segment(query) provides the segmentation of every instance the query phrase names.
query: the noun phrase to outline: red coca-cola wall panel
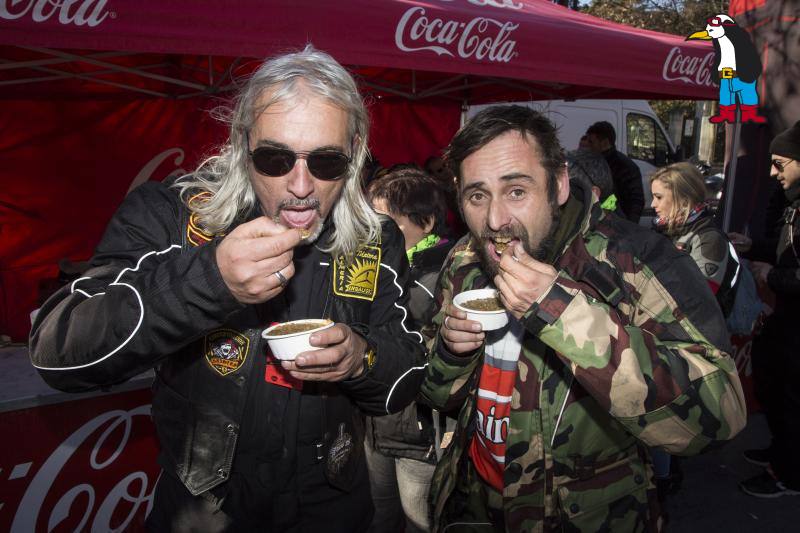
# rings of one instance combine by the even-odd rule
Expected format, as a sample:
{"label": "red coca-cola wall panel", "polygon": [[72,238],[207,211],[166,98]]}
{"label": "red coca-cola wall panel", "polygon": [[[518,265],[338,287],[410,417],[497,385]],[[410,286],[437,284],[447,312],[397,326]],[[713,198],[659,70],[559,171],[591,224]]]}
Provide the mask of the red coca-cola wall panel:
{"label": "red coca-cola wall panel", "polygon": [[157,443],[150,415],[151,393],[145,389],[39,407],[0,413],[0,429],[2,453],[0,457],[0,530],[15,533],[39,531],[141,531],[152,500],[153,491],[160,471],[156,461]]}
{"label": "red coca-cola wall panel", "polygon": [[[31,311],[40,305],[44,290],[57,276],[59,259],[88,260],[109,220],[132,186],[151,179],[161,180],[168,175],[190,171],[227,138],[226,126],[212,119],[208,111],[224,102],[217,98],[196,98],[183,100],[154,99],[71,101],[12,101],[0,106],[0,185],[0,334],[9,334],[14,340],[23,341],[28,335]],[[373,99],[369,107],[373,118],[371,147],[385,165],[401,162],[422,162],[447,144],[459,126],[460,108],[458,103],[414,105],[404,100]]]}
{"label": "red coca-cola wall panel", "polygon": [[206,99],[171,100],[163,99],[99,100],[77,102],[53,101],[12,101],[0,105],[0,184],[0,237],[0,333],[9,334],[16,340],[24,340],[30,326],[29,313],[39,305],[39,286],[57,275],[59,259],[85,260],[90,257],[106,225],[132,184],[152,179],[162,179],[171,173],[192,169],[200,158],[223,138],[223,131],[205,110],[216,103]]}

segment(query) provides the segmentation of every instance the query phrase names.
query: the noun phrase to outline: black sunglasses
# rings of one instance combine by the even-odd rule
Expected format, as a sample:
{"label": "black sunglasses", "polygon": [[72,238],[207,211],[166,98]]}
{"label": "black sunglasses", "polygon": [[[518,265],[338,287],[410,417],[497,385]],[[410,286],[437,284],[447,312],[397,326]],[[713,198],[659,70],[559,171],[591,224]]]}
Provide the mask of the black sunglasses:
{"label": "black sunglasses", "polygon": [[783,172],[786,166],[795,160],[789,160],[785,162],[776,159],[772,159],[771,161],[771,165],[776,168],[779,172]]}
{"label": "black sunglasses", "polygon": [[261,146],[248,152],[254,167],[259,173],[271,177],[278,177],[288,174],[294,166],[298,158],[304,158],[309,171],[316,178],[327,181],[337,180],[345,174],[351,158],[338,150],[322,149],[307,151],[295,152],[289,149],[270,146]]}

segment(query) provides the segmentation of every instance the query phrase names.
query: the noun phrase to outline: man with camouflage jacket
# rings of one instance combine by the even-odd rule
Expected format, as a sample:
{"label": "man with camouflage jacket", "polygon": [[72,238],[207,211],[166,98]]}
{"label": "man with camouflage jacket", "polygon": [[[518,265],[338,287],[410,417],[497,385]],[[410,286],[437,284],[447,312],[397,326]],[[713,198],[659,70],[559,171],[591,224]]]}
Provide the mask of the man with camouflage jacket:
{"label": "man with camouflage jacket", "polygon": [[[738,433],[746,422],[742,390],[729,350],[724,320],[709,289],[689,256],[676,250],[667,239],[602,210],[591,192],[576,185],[571,192],[563,156],[552,123],[536,112],[520,106],[499,106],[482,111],[461,129],[448,148],[448,159],[458,178],[460,204],[470,232],[455,248],[444,266],[435,294],[442,308],[434,320],[439,329],[421,392],[437,409],[460,408],[457,432],[436,469],[431,492],[435,531],[650,531],[658,529],[658,511],[643,450],[646,444],[680,455],[695,454]],[[464,290],[495,286],[511,320],[503,329],[485,332],[452,304],[452,297]]]}

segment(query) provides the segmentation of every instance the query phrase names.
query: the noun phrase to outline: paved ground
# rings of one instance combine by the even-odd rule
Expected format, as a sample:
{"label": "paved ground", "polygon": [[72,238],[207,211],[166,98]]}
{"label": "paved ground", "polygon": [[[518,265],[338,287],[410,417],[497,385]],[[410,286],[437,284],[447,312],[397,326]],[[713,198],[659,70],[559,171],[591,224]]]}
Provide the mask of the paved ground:
{"label": "paved ground", "polygon": [[760,472],[760,468],[747,462],[741,456],[744,449],[766,447],[769,443],[769,434],[764,416],[755,415],[750,418],[747,426],[739,436],[719,450],[683,460],[684,481],[681,490],[669,499],[666,506],[669,516],[668,533],[679,533],[800,532],[800,496],[788,496],[772,499],[754,498],[743,493],[738,487],[739,482]]}

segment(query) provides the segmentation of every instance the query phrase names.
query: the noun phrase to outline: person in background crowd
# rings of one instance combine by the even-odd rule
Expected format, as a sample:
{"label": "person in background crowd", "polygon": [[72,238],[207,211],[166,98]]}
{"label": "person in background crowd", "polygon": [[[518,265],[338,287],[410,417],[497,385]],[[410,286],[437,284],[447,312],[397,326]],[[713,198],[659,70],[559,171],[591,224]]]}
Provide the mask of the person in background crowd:
{"label": "person in background crowd", "polygon": [[[422,388],[422,395],[437,409],[460,409],[455,436],[437,466],[430,493],[434,508],[434,531],[454,530],[495,531],[637,531],[657,529],[658,506],[641,445],[662,447],[671,453],[694,454],[736,435],[745,424],[744,399],[722,315],[707,284],[688,255],[678,252],[666,238],[601,209],[588,188],[577,182],[571,190],[562,150],[551,121],[525,106],[489,107],[469,120],[453,138],[446,156],[458,179],[459,198],[470,232],[454,248],[442,270],[435,295],[441,310],[433,320],[438,328]],[[494,286],[510,319],[506,327],[486,332],[453,304],[453,297],[463,291]]]}
{"label": "person in background crowd", "polygon": [[644,192],[641,173],[638,167],[628,156],[616,149],[616,133],[614,128],[608,121],[601,121],[595,123],[588,128],[586,134],[586,142],[591,150],[604,156],[610,168],[614,185],[614,192],[618,201],[618,206],[626,217],[635,223],[639,220],[644,207]]}
{"label": "person in background crowd", "polygon": [[771,158],[771,174],[782,186],[786,201],[781,230],[777,238],[754,243],[750,238],[738,233],[730,233],[731,240],[744,255],[755,260],[753,264],[754,275],[758,283],[769,287],[775,294],[775,310],[766,320],[763,329],[753,342],[753,368],[758,390],[772,435],[771,445],[766,449],[752,449],[744,452],[746,460],[754,464],[765,467],[764,472],[740,483],[741,490],[750,495],[765,498],[800,494],[800,455],[797,448],[800,441],[800,336],[797,332],[800,303],[800,120],[795,125],[774,138],[770,146]]}
{"label": "person in background crowd", "polygon": [[446,215],[447,233],[456,240],[467,231],[467,229],[461,216],[456,195],[456,186],[455,177],[448,165],[444,162],[443,158],[437,155],[433,155],[428,158],[425,163],[424,168],[439,184],[444,194],[446,205]]}
{"label": "person in background crowd", "polygon": [[455,189],[455,177],[452,172],[446,164],[441,156],[436,155],[432,155],[425,161],[424,168],[429,174],[431,177],[444,186],[445,190],[454,191]]}
{"label": "person in background crowd", "polygon": [[[441,415],[422,404],[412,403],[402,412],[395,415],[367,418],[367,460],[369,468],[373,500],[376,510],[371,529],[376,532],[422,532],[430,529],[428,498],[431,477],[434,470],[441,438]],[[433,293],[440,269],[454,242],[441,236],[445,230],[445,207],[444,194],[435,180],[420,168],[405,168],[388,173],[369,188],[369,198],[376,211],[393,219],[402,231],[410,265],[409,308],[414,325],[429,339],[432,335],[431,320],[437,310],[433,297]]]}
{"label": "person in background crowd", "polygon": [[616,197],[613,193],[613,182],[609,166],[602,155],[597,154],[588,149],[580,149],[567,152],[566,157],[570,180],[581,180],[583,184],[591,189],[599,199],[602,208],[611,211],[617,211],[617,202]]}
{"label": "person in background crowd", "polygon": [[[277,56],[261,64],[235,98],[228,141],[220,153],[172,185],[148,181],[129,194],[109,224],[84,276],[49,299],[34,322],[30,340],[32,361],[48,384],[65,391],[84,391],[113,385],[155,367],[152,413],[161,447],[159,478],[146,524],[150,531],[365,531],[371,522],[372,508],[364,450],[364,413],[373,415],[402,410],[416,395],[420,381],[410,369],[421,366],[425,348],[406,317],[408,271],[401,233],[391,220],[383,225],[362,194],[361,179],[368,138],[368,116],[352,76],[331,57],[309,46],[300,52]],[[318,350],[299,353],[294,361],[275,361],[260,334],[271,323],[310,318],[331,319],[334,325],[309,337]]]}
{"label": "person in background crowd", "polygon": [[383,169],[382,165],[378,158],[370,156],[365,163],[363,171],[363,177],[364,175],[363,183],[368,185],[377,178],[378,173]]}
{"label": "person in background crowd", "polygon": [[655,171],[650,178],[652,200],[651,204],[656,214],[654,225],[655,229],[671,239],[677,248],[689,254],[707,280],[724,316],[728,316],[733,305],[736,290],[735,283],[739,267],[738,257],[733,253],[727,236],[715,225],[713,214],[706,201],[706,191],[703,178],[697,168],[689,163],[682,162],[673,164]]}
{"label": "person in background crowd", "polygon": [[[657,215],[654,221],[655,230],[670,238],[677,248],[689,254],[708,283],[724,316],[728,316],[732,308],[736,291],[735,282],[738,276],[739,261],[732,253],[727,236],[714,224],[713,213],[705,202],[706,192],[702,176],[696,167],[688,163],[676,163],[655,171],[650,180],[653,207]],[[675,493],[680,487],[683,477],[678,461],[661,449],[653,448],[651,453],[659,498],[663,501],[668,494]]]}

